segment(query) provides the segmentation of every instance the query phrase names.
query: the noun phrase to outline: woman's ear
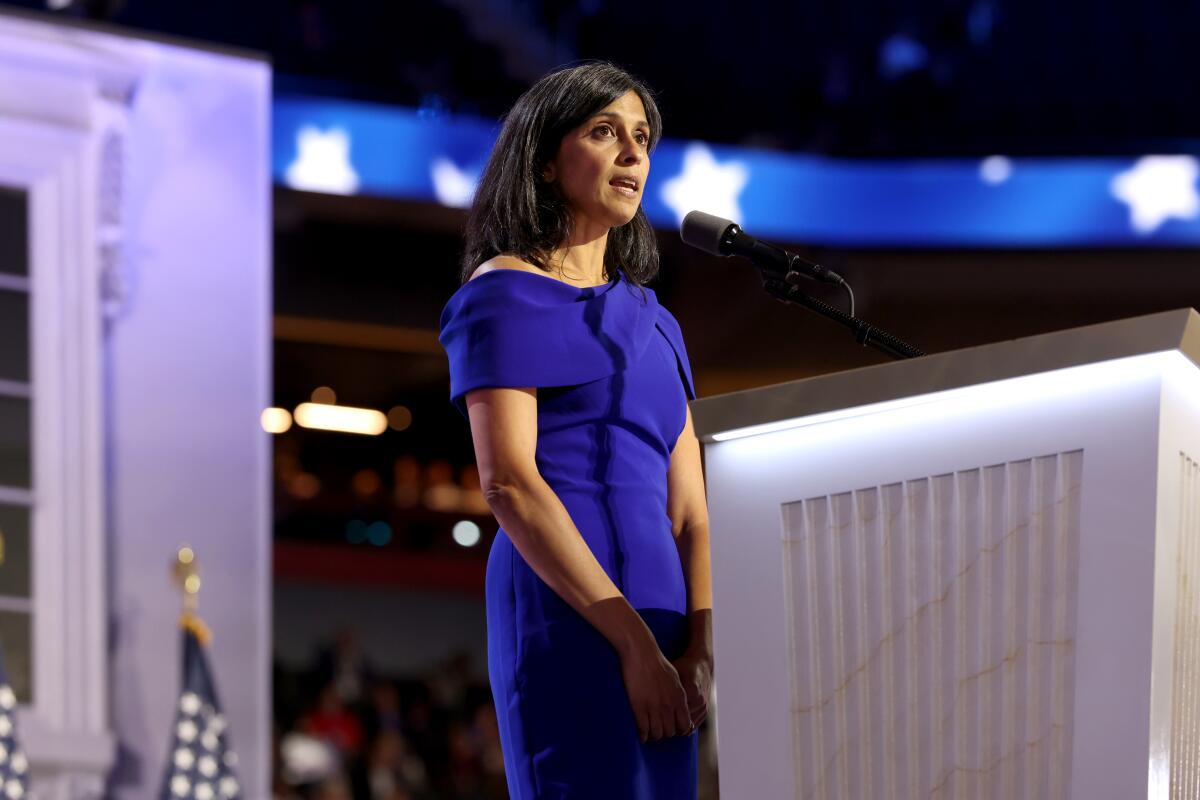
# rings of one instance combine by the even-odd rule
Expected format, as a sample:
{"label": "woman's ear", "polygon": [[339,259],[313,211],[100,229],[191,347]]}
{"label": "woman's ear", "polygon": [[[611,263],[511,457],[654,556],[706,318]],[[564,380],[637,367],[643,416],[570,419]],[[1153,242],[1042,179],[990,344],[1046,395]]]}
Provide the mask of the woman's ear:
{"label": "woman's ear", "polygon": [[552,183],[556,176],[556,172],[555,165],[551,162],[543,166],[542,173],[542,181],[548,183]]}

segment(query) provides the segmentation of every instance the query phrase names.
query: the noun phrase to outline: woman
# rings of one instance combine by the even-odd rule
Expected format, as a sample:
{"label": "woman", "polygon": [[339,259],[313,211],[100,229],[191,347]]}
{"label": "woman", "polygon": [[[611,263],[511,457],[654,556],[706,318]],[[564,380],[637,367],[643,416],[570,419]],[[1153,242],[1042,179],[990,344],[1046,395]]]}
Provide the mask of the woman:
{"label": "woman", "polygon": [[451,361],[451,400],[468,417],[485,495],[501,527],[490,550],[486,580],[489,668],[510,792],[514,800],[553,798],[624,800],[696,798],[696,728],[707,715],[712,680],[711,601],[707,515],[699,453],[686,400],[696,398],[679,324],[642,285],[659,271],[655,239],[639,203],[662,122],[648,88],[612,64],[591,63],[546,75],[518,99],[506,119],[482,178],[468,219],[462,285],[442,311],[440,339]]}

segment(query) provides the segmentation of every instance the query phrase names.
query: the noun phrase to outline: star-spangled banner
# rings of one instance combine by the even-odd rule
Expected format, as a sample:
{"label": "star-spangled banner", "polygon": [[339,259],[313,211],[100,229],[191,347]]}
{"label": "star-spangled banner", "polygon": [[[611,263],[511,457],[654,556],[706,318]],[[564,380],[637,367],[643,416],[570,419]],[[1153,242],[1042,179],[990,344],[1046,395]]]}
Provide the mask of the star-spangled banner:
{"label": "star-spangled banner", "polygon": [[3,647],[0,645],[0,800],[20,800],[29,794],[28,775],[29,766],[27,758],[18,741],[15,719],[17,703],[15,694],[10,684],[5,664]]}
{"label": "star-spangled banner", "polygon": [[160,796],[161,800],[239,800],[242,796],[236,773],[237,758],[229,744],[226,719],[223,715],[201,637],[207,639],[206,631],[198,621],[185,619],[183,634],[183,684],[176,710],[171,747]]}
{"label": "star-spangled banner", "polygon": [[[1010,158],[999,154],[980,159],[856,160],[666,139],[654,151],[642,205],[654,226],[674,230],[687,212],[696,209],[738,221],[753,235],[789,243],[837,246],[1000,247],[1149,247],[1200,245],[1200,142],[1178,154],[1096,158]],[[340,194],[363,194],[434,202],[453,207],[467,207],[498,131],[498,122],[465,115],[428,115],[418,110],[284,94],[273,99],[273,173],[277,183],[299,189]]]}

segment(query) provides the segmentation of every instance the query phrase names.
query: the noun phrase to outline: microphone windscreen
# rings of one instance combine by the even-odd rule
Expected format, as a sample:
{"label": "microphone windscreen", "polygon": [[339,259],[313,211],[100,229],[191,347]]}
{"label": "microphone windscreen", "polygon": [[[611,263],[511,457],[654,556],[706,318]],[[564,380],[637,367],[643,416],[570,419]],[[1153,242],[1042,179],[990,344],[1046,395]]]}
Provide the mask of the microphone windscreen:
{"label": "microphone windscreen", "polygon": [[686,215],[681,223],[680,234],[683,241],[689,245],[714,255],[724,255],[720,249],[721,242],[729,226],[735,224],[730,220],[722,218],[697,210],[693,210]]}

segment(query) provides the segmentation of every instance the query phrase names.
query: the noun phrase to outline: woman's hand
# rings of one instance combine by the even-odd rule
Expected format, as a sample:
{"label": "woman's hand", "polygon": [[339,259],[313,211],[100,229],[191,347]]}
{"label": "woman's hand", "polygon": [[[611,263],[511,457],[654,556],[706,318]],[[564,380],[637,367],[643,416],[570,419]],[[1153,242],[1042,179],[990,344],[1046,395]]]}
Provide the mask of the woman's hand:
{"label": "woman's hand", "polygon": [[686,694],[689,714],[694,728],[698,729],[708,715],[713,682],[713,672],[712,659],[702,654],[688,652],[672,662],[681,682]]}
{"label": "woman's hand", "polygon": [[652,638],[649,642],[632,649],[620,657],[622,675],[638,727],[639,737],[643,743],[665,737],[689,734],[694,727],[688,712],[688,698],[675,667],[665,658]]}

